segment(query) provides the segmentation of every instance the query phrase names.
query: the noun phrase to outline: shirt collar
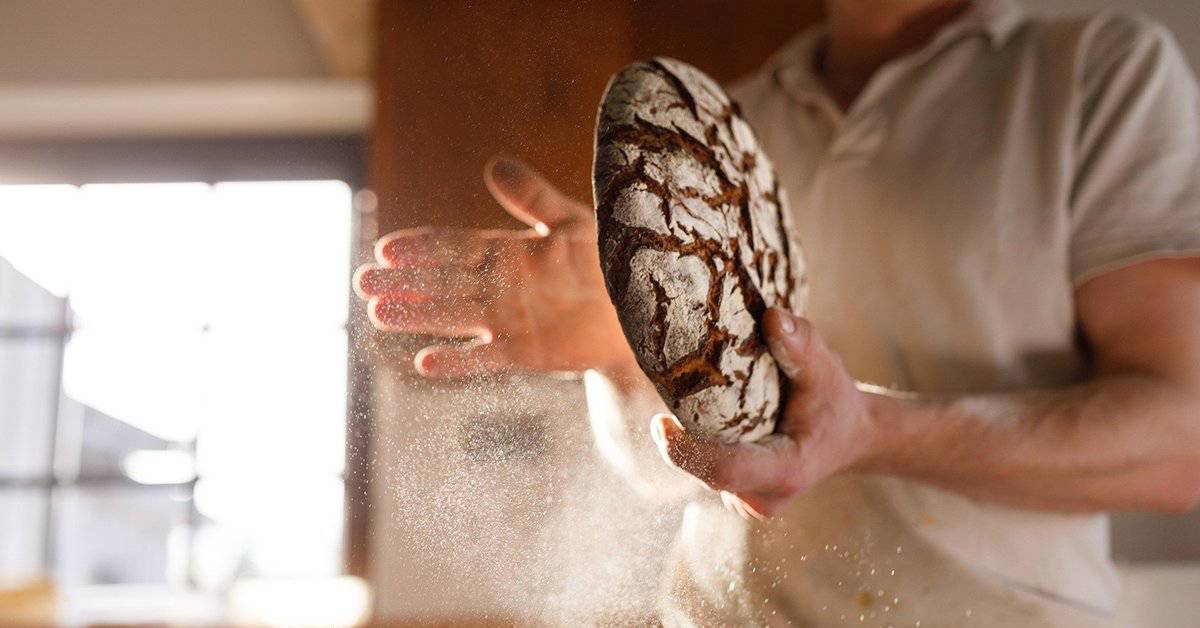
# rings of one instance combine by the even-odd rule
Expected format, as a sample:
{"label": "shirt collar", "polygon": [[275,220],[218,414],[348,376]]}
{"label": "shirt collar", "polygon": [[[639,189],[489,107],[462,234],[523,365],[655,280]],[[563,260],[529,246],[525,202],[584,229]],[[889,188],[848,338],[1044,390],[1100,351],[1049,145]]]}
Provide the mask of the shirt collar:
{"label": "shirt collar", "polygon": [[974,6],[962,18],[943,29],[948,30],[957,28],[964,32],[975,30],[984,32],[989,38],[991,44],[995,47],[999,47],[1005,43],[1026,18],[1025,11],[1013,0],[974,0]]}
{"label": "shirt collar", "polygon": [[[975,34],[985,34],[993,48],[999,48],[1008,40],[1026,18],[1025,13],[1015,0],[973,0],[973,6],[961,17],[942,28],[924,48],[913,54],[926,55],[934,53],[963,37]],[[824,24],[818,24],[803,31],[794,37],[767,62],[776,79],[786,87],[792,87],[804,91],[808,88],[819,88],[819,81],[813,71],[813,64],[818,46],[825,33]]]}

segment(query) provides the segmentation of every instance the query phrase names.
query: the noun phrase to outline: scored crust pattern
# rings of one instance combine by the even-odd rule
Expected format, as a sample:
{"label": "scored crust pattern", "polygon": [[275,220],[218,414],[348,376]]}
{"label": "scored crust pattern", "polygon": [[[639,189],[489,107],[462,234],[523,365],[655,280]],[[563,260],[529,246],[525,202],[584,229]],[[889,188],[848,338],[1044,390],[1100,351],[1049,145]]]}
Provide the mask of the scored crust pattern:
{"label": "scored crust pattern", "polygon": [[674,413],[687,427],[727,442],[750,441],[772,432],[782,407],[785,380],[757,328],[765,309],[776,305],[797,313],[803,305],[805,282],[800,249],[789,240],[790,217],[786,199],[770,163],[736,105],[714,81],[695,68],[675,60],[660,57],[626,66],[611,79],[601,104],[596,131],[594,186],[601,264],[607,288],[627,338],[642,368]]}

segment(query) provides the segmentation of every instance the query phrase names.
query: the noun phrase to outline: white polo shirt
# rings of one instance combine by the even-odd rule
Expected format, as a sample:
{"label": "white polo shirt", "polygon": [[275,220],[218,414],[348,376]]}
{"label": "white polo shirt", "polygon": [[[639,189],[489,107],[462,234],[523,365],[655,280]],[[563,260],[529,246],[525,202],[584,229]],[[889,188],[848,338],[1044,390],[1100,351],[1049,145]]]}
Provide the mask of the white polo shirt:
{"label": "white polo shirt", "polygon": [[[1096,274],[1149,257],[1200,255],[1200,102],[1194,77],[1166,28],[1140,18],[1109,15],[1040,21],[1029,17],[1007,0],[986,0],[941,31],[927,47],[883,66],[845,114],[835,105],[811,70],[821,29],[800,34],[761,70],[733,90],[788,190],[811,279],[807,314],[857,379],[919,392],[980,392],[1068,385],[1087,377],[1088,362],[1078,334],[1072,292]],[[891,476],[841,475],[800,496],[775,522],[752,525],[724,511],[716,500],[688,505],[674,559],[663,620],[669,625],[934,626],[1098,626],[1112,621],[1118,596],[1118,580],[1110,560],[1106,517],[1017,510]]]}

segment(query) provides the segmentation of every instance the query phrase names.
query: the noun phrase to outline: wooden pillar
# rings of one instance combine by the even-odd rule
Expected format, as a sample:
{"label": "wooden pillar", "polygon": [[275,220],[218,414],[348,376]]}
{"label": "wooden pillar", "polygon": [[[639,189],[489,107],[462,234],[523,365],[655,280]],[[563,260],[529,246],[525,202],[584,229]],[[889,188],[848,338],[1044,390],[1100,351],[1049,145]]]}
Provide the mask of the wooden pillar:
{"label": "wooden pillar", "polygon": [[579,198],[590,199],[590,169],[595,111],[608,77],[622,65],[640,58],[664,53],[692,63],[725,81],[752,71],[788,37],[818,19],[820,2],[787,0],[382,0],[377,7],[376,34],[378,53],[375,77],[379,97],[370,160],[371,183],[380,200],[380,228],[385,231],[405,226],[439,224],[488,227],[514,225],[489,198],[479,176],[489,155],[503,151],[519,156],[541,170],[560,187]]}

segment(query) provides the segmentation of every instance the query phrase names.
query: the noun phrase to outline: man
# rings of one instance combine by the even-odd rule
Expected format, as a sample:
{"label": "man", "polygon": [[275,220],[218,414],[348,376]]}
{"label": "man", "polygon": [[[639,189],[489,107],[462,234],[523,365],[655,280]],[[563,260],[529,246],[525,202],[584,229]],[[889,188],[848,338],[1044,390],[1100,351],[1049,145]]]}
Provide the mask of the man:
{"label": "man", "polygon": [[[668,415],[656,414],[649,428],[664,458],[712,488],[735,517],[701,496],[687,506],[661,617],[666,624],[877,625],[1096,626],[1113,622],[1117,579],[1108,556],[1106,510],[1188,511],[1200,502],[1200,172],[1200,95],[1185,61],[1165,29],[1141,19],[1109,16],[1041,21],[1026,16],[1005,0],[828,0],[825,24],[801,35],[734,91],[788,188],[810,275],[810,299],[804,316],[771,309],[763,319],[768,343],[792,382],[780,432],[757,443],[726,447],[687,435]],[[503,158],[488,165],[485,181],[500,204],[532,227],[528,232],[406,231],[380,240],[378,267],[363,268],[356,283],[381,329],[480,336],[475,344],[429,348],[416,356],[418,369],[432,377],[508,369],[591,370],[587,382],[599,443],[626,469],[668,492],[676,479],[647,467],[637,453],[647,416],[662,408],[632,360],[600,281],[591,208],[565,197],[521,164]]]}

